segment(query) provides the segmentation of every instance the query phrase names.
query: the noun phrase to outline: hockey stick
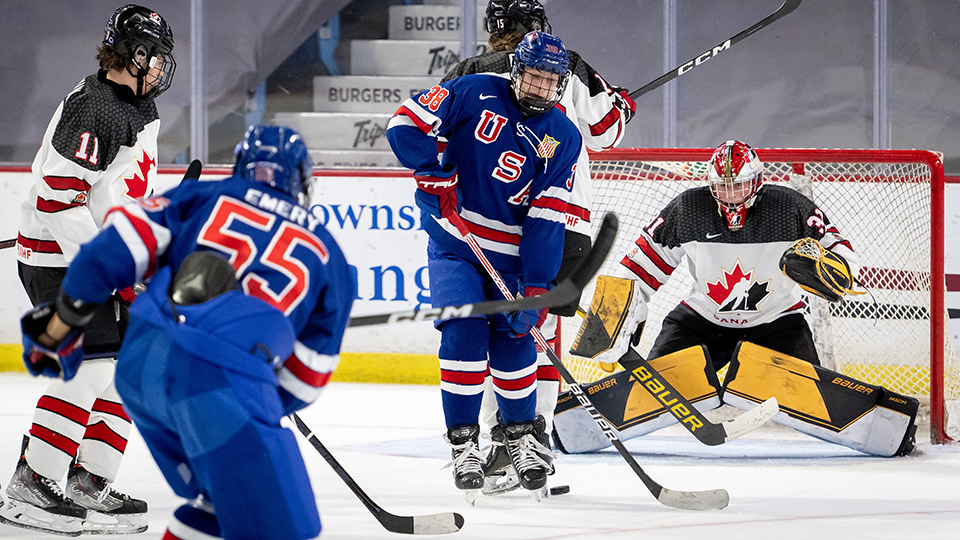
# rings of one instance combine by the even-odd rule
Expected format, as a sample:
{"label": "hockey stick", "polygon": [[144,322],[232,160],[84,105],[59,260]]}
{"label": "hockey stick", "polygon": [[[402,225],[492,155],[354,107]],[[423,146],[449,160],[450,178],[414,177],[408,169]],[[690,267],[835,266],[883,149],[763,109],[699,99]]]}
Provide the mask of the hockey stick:
{"label": "hockey stick", "polygon": [[[583,407],[591,416],[614,446],[657,500],[664,505],[681,509],[700,510],[723,509],[729,504],[729,493],[722,489],[692,492],[688,491],[676,491],[665,488],[654,480],[642,469],[622,443],[616,430],[597,410],[578,383],[543,337],[538,328],[533,327],[530,332],[540,349],[546,352],[549,359]],[[457,228],[506,299],[512,301],[513,297],[499,273],[491,264],[465,223],[458,214],[448,218]]]}
{"label": "hockey stick", "polygon": [[447,512],[418,516],[399,516],[388,512],[381,507],[367,495],[321,442],[307,425],[294,413],[289,416],[306,439],[321,455],[386,530],[395,533],[421,535],[433,535],[454,533],[460,530],[464,523],[464,519],[459,513]]}
{"label": "hockey stick", "polygon": [[352,317],[347,325],[352,327],[394,323],[405,321],[432,321],[463,317],[501,313],[563,305],[579,300],[583,289],[596,273],[606,258],[615,240],[618,226],[616,216],[609,212],[604,218],[592,247],[578,267],[559,285],[544,295],[526,298],[482,302],[471,304],[412,310],[387,314]]}
{"label": "hockey stick", "polygon": [[798,7],[802,0],[785,0],[783,4],[773,13],[747,29],[737,34],[716,46],[704,52],[651,82],[629,94],[631,98],[635,99],[663,85],[696,67],[742,40],[790,13]]}
{"label": "hockey stick", "polygon": [[691,433],[701,442],[710,446],[722,444],[750,432],[768,421],[780,411],[776,398],[772,397],[756,407],[733,418],[718,424],[710,421],[664,378],[641,356],[632,347],[628,347],[627,351],[623,357],[619,359],[619,363],[636,378],[637,382],[654,397]]}
{"label": "hockey stick", "polygon": [[[199,178],[203,166],[199,160],[193,160],[188,166],[183,177],[183,180]],[[0,241],[0,249],[4,249],[12,247],[16,244],[17,238]]]}

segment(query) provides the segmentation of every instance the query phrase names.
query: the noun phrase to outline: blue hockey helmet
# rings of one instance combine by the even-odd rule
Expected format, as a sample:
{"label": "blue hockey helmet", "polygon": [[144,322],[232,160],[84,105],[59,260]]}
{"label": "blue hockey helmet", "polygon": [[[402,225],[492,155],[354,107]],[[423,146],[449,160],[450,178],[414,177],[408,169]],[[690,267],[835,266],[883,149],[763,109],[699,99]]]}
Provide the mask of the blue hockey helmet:
{"label": "blue hockey helmet", "polygon": [[235,149],[236,162],[233,173],[253,181],[263,182],[297,198],[302,194],[306,194],[309,179],[312,174],[312,162],[306,145],[298,131],[286,126],[253,125],[249,128],[243,140]]}
{"label": "blue hockey helmet", "polygon": [[[527,115],[537,115],[545,113],[556,105],[562,96],[570,76],[568,56],[560,38],[544,32],[535,31],[527,34],[517,47],[514,54],[511,73],[512,87],[520,109]],[[542,73],[531,73],[527,70],[535,70]]]}

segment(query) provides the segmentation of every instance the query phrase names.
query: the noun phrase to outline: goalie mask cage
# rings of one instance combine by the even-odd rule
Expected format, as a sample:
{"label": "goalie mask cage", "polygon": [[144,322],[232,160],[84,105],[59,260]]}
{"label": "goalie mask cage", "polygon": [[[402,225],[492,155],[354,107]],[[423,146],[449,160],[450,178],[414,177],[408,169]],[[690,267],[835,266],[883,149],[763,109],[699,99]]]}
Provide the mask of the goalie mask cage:
{"label": "goalie mask cage", "polygon": [[[944,254],[944,179],[940,155],[928,151],[816,149],[755,149],[765,166],[763,182],[791,186],[815,201],[852,244],[862,260],[859,279],[871,294],[848,296],[836,304],[805,294],[806,311],[823,366],[857,379],[920,399],[922,415],[929,415],[931,442],[942,443],[960,437],[960,363],[946,333]],[[711,149],[623,149],[591,154],[593,216],[613,210],[620,219],[620,234],[599,274],[612,274],[643,228],[674,197],[687,188],[704,185]],[[638,352],[646,356],[658,334],[662,319],[694,286],[686,264],[681,264],[666,284],[653,297]],[[620,368],[568,355],[565,362],[579,381],[590,383]],[[578,332],[579,318],[568,318],[563,335],[569,340]],[[589,303],[593,286],[588,286],[582,301]]]}

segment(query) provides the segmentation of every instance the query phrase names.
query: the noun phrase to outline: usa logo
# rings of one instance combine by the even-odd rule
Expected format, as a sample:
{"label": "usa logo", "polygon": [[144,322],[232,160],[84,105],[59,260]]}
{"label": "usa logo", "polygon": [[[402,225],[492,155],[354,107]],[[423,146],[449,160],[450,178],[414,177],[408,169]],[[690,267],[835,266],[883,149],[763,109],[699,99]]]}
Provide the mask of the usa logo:
{"label": "usa logo", "polygon": [[539,155],[544,159],[551,158],[554,154],[556,149],[560,142],[548,135],[545,135],[537,150]]}

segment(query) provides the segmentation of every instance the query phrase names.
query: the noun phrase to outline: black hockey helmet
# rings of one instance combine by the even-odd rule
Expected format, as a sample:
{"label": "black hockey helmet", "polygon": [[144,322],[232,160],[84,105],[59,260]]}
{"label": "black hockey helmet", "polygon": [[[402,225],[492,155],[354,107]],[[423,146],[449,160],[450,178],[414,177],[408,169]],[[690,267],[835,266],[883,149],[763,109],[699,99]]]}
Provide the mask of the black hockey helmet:
{"label": "black hockey helmet", "polygon": [[[148,8],[133,4],[127,4],[117,9],[107,22],[103,44],[128,60],[127,71],[138,79],[138,95],[145,98],[155,98],[167,89],[171,84],[176,66],[172,51],[175,46],[171,28],[159,14]],[[131,70],[134,65],[138,68],[136,74]]]}
{"label": "black hockey helmet", "polygon": [[487,6],[484,22],[484,28],[489,34],[517,32],[523,34],[533,31],[542,31],[551,34],[551,27],[547,19],[543,6],[536,0],[490,0]]}

